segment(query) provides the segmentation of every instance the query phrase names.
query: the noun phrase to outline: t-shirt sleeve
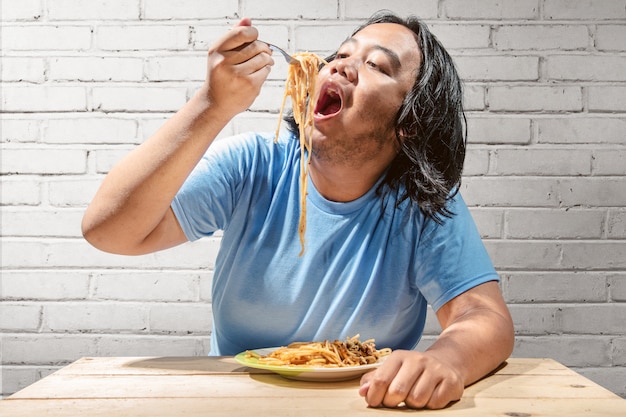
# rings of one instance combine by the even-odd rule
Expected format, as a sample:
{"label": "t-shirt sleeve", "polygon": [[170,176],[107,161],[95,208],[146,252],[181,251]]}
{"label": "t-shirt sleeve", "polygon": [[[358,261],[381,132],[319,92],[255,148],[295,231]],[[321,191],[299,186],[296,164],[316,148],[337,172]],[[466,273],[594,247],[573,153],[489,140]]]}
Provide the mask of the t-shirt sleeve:
{"label": "t-shirt sleeve", "polygon": [[186,180],[171,204],[174,213],[186,237],[191,241],[210,236],[217,230],[222,230],[226,227],[234,209],[238,194],[241,188],[245,170],[242,165],[246,165],[248,150],[246,146],[246,135],[218,140],[213,143]]}
{"label": "t-shirt sleeve", "polygon": [[459,192],[449,203],[450,209],[454,214],[451,218],[444,218],[443,224],[439,224],[432,220],[425,220],[418,250],[417,275],[417,286],[435,311],[453,298],[478,285],[490,281],[498,281],[499,277],[481,239],[472,217]]}

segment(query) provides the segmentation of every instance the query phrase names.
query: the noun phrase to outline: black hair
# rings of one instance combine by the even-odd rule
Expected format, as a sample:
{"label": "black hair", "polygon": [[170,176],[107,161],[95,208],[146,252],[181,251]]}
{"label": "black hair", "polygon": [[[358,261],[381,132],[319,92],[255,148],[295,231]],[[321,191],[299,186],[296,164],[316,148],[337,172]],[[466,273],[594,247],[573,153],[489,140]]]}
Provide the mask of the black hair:
{"label": "black hair", "polygon": [[[454,214],[446,207],[447,203],[459,190],[465,154],[467,132],[463,104],[463,95],[462,84],[451,57],[439,41],[430,31],[424,22],[412,15],[404,19],[389,11],[383,10],[376,13],[353,32],[352,36],[367,26],[378,23],[395,23],[407,27],[415,34],[421,58],[421,64],[413,87],[407,94],[396,116],[395,129],[400,151],[390,165],[381,187],[387,186],[394,190],[404,185],[404,192],[400,197],[398,204],[408,199],[417,205],[426,216],[438,222],[443,221],[442,217],[450,217]],[[292,116],[286,116],[292,130],[296,126]],[[335,58],[334,54],[326,59],[329,63]]]}

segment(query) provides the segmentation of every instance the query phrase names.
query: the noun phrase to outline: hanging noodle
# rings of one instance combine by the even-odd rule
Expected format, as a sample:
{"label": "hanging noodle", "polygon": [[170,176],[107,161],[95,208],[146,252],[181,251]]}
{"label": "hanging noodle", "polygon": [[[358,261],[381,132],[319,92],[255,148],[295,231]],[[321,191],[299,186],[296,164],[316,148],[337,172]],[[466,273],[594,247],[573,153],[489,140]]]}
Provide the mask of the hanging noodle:
{"label": "hanging noodle", "polygon": [[378,362],[382,357],[390,354],[392,349],[386,348],[378,350],[375,346],[374,340],[359,341],[359,334],[344,341],[336,340],[332,342],[326,340],[322,342],[298,342],[277,349],[264,357],[252,351],[246,351],[246,358],[256,358],[259,363],[268,365],[285,366],[328,367],[342,367],[366,365]]}
{"label": "hanging noodle", "polygon": [[300,215],[298,227],[298,231],[301,247],[300,257],[304,254],[305,246],[306,216],[307,177],[311,155],[311,135],[313,128],[313,116],[316,100],[314,96],[316,80],[320,65],[327,62],[315,54],[303,51],[292,56],[299,61],[299,65],[293,64],[289,66],[284,95],[281,107],[278,124],[276,131],[276,140],[278,140],[280,126],[287,98],[291,98],[293,114],[295,121],[299,127],[299,135],[301,148],[300,173]]}

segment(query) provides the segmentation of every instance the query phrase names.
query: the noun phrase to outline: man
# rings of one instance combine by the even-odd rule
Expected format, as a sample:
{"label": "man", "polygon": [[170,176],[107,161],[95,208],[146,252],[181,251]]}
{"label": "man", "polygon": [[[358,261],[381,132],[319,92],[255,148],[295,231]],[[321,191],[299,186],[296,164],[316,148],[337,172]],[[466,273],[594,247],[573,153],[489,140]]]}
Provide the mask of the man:
{"label": "man", "polygon": [[[136,255],[160,250],[209,235],[220,228],[224,231],[214,277],[212,355],[230,355],[252,348],[284,345],[294,341],[340,339],[357,334],[395,350],[378,369],[363,376],[359,392],[370,406],[440,408],[460,398],[464,388],[496,368],[512,351],[514,327],[498,287],[498,279],[458,190],[464,154],[463,118],[460,83],[449,56],[421,22],[411,18],[406,22],[388,13],[375,16],[346,40],[320,72],[308,179],[306,248],[301,257],[298,235],[299,201],[299,142],[295,133],[284,131],[275,145],[273,134],[249,134],[212,142],[229,120],[252,105],[273,64],[268,45],[257,40],[258,32],[246,18],[209,48],[207,80],[198,93],[151,138],[142,144],[109,173],[83,218],[83,234],[94,246],[109,252]],[[411,350],[421,338],[428,302],[434,307],[443,332],[425,353]]]}

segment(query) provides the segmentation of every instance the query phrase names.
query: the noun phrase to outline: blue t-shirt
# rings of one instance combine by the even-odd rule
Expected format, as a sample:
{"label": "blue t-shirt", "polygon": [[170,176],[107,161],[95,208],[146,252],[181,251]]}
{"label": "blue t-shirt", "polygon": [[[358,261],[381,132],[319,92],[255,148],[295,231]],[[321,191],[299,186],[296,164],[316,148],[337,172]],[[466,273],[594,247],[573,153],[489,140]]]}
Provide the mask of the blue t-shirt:
{"label": "blue t-shirt", "polygon": [[357,200],[345,203],[329,201],[320,195],[309,179],[306,212],[306,247],[302,257],[298,231],[300,208],[300,143],[292,134],[284,132],[277,144],[273,134],[246,134],[217,141],[210,148],[182,187],[172,204],[175,215],[189,240],[195,240],[221,229],[223,236],[217,257],[212,287],[213,331],[211,341],[211,355],[233,355],[247,349],[285,345],[294,341],[332,340],[360,334],[362,339],[375,338],[378,347],[413,349],[422,335],[428,303],[436,310],[452,298],[477,285],[498,278],[467,208],[459,194],[450,203],[450,210],[456,214],[441,225],[426,218],[415,205],[406,200],[396,207],[401,190],[378,194],[378,184]]}

